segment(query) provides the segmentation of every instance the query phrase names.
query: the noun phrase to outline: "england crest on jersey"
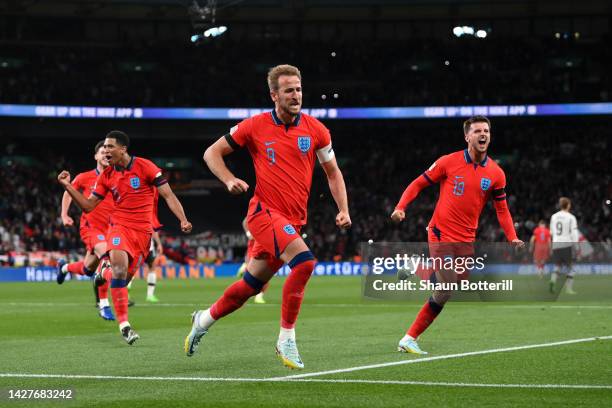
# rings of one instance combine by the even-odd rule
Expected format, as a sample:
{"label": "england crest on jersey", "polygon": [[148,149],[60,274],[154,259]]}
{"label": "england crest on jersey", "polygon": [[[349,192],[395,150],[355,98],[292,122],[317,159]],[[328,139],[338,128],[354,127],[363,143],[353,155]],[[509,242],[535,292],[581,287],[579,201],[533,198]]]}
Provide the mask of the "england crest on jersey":
{"label": "england crest on jersey", "polygon": [[288,224],[284,226],[283,229],[288,235],[291,235],[296,234],[296,230],[295,229],[291,224]]}
{"label": "england crest on jersey", "polygon": [[137,177],[134,177],[130,178],[130,184],[132,188],[136,189],[140,187],[140,179]]}
{"label": "england crest on jersey", "polygon": [[491,180],[487,178],[481,178],[481,188],[483,191],[487,191],[489,188],[491,184]]}
{"label": "england crest on jersey", "polygon": [[297,141],[299,150],[304,153],[308,152],[311,146],[311,137],[309,136],[299,136]]}

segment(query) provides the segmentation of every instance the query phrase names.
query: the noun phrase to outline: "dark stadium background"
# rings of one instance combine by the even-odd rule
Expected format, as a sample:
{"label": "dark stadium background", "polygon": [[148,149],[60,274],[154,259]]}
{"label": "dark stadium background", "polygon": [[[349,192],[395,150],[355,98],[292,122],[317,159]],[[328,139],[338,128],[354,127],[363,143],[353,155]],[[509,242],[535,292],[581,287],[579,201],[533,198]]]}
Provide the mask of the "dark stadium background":
{"label": "dark stadium background", "polygon": [[[279,408],[346,407],[606,407],[612,400],[612,283],[612,171],[612,1],[592,0],[0,0],[0,407],[58,407],[59,400],[4,401],[13,390],[74,390],[70,407],[275,407]],[[274,353],[288,265],[271,280],[262,305],[250,300],[210,329],[193,358],[185,356],[184,341],[192,326],[191,313],[211,306],[236,278],[247,241],[241,226],[254,185],[252,161],[244,150],[227,157],[230,168],[252,186],[248,195],[230,196],[202,162],[204,149],[235,125],[238,120],[100,119],[33,117],[35,106],[201,108],[273,108],[265,81],[268,68],[283,63],[298,65],[303,75],[304,108],[429,107],[521,105],[555,104],[556,111],[602,106],[606,114],[492,117],[492,141],[488,153],[506,170],[508,202],[519,238],[528,242],[539,219],[550,220],[560,196],[569,196],[584,242],[577,246],[572,293],[565,273],[551,286],[555,265],[549,260],[539,275],[530,252],[506,244],[492,204],[483,210],[478,233],[490,267],[470,282],[510,280],[516,286],[510,291],[461,290],[454,294],[444,311],[417,341],[429,356],[397,353],[398,341],[432,293],[428,291],[375,291],[369,286],[371,255],[419,255],[439,189],[428,187],[408,208],[406,221],[397,227],[389,217],[404,188],[440,156],[465,148],[461,116],[447,119],[321,119],[331,131],[336,156],[347,185],[353,227],[343,233],[334,224],[336,210],[322,170],[316,165],[305,234],[317,262],[307,287],[296,331],[304,371],[288,371]],[[94,303],[91,279],[76,275],[61,285],[56,284],[58,260],[77,261],[84,253],[77,227],[63,228],[60,217],[61,188],[55,178],[63,168],[73,175],[93,168],[93,146],[114,128],[131,136],[131,154],[152,159],[164,169],[194,228],[185,236],[163,200],[159,204],[166,263],[159,256],[152,275],[141,269],[130,292],[129,317],[141,338],[133,345],[126,345],[116,327]],[[390,283],[414,283],[418,279],[400,266],[383,277]],[[221,36],[191,42],[191,37],[219,24],[228,28]],[[452,33],[466,25],[487,38]],[[158,303],[148,296],[154,288]]]}
{"label": "dark stadium background", "polygon": [[[279,63],[297,64],[303,75],[304,107],[420,106],[606,102],[611,100],[610,7],[607,2],[505,1],[260,1],[217,1],[216,22],[229,28],[224,35],[192,43],[189,37],[203,28],[194,24],[189,1],[6,1],[0,3],[0,103],[98,106],[213,107],[271,107],[265,80],[267,68]],[[195,235],[242,234],[240,225],[249,197],[227,195],[200,159],[205,148],[237,122],[229,121],[54,119],[1,117],[0,122],[1,225],[4,239],[0,244],[0,255],[18,250],[55,250],[81,252],[76,228],[62,228],[58,215],[62,190],[54,181],[56,172],[66,167],[74,174],[92,168],[92,146],[111,129],[124,129],[133,139],[131,153],[155,159],[166,170],[193,223]],[[431,120],[323,120],[332,132],[334,147],[348,187],[353,228],[345,234],[333,226],[334,204],[320,169],[316,169],[309,209],[308,240],[320,260],[349,260],[358,254],[358,243],[367,240],[423,240],[438,188],[431,188],[408,209],[408,222],[398,227],[390,224],[388,217],[405,186],[441,155],[464,147],[460,118]],[[585,237],[592,241],[610,241],[610,205],[605,202],[611,197],[609,116],[568,116],[536,118],[493,118],[491,156],[500,161],[507,174],[509,202],[520,238],[528,241],[534,224],[555,212],[558,197],[565,194],[575,200],[573,208]],[[480,239],[494,241],[504,240],[491,207],[481,216]],[[230,157],[231,168],[254,187],[253,168],[245,151]],[[165,240],[177,235],[178,225],[163,202],[159,214],[165,226]],[[485,29],[486,39],[455,37],[451,28],[464,25]],[[234,246],[233,258],[239,260],[245,248]],[[192,255],[196,249],[183,244],[183,251]],[[14,234],[20,237],[19,249],[11,241]]]}

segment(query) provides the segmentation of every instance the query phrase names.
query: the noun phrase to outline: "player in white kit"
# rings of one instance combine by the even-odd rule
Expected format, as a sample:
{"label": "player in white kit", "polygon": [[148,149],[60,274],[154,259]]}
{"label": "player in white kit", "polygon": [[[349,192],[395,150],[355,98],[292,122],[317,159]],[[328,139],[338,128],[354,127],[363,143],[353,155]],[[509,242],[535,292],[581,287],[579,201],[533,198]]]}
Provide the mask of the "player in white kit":
{"label": "player in white kit", "polygon": [[573,289],[572,254],[572,250],[579,240],[579,235],[576,217],[570,213],[571,205],[570,199],[562,196],[559,200],[560,211],[552,215],[550,222],[550,230],[552,238],[552,259],[555,265],[554,270],[551,275],[550,286],[550,291],[554,292],[558,276],[561,272],[566,275],[566,293],[571,294],[577,293]]}

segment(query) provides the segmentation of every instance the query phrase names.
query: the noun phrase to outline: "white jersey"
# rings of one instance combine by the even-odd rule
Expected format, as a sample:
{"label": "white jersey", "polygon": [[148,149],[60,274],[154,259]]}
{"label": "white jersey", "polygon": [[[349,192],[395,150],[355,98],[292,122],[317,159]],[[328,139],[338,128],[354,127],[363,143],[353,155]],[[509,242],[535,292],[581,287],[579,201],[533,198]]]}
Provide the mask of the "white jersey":
{"label": "white jersey", "polygon": [[561,210],[551,216],[550,227],[553,245],[553,249],[560,248],[570,247],[579,240],[579,233],[577,225],[577,221],[574,215],[567,211]]}

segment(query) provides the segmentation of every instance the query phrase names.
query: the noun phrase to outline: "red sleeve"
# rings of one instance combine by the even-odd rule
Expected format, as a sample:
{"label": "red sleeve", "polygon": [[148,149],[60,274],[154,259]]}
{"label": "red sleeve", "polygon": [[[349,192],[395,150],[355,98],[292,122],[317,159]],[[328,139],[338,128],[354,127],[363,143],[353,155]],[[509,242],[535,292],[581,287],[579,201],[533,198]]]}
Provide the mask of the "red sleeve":
{"label": "red sleeve", "polygon": [[506,177],[504,171],[499,167],[499,174],[496,180],[494,181],[493,186],[492,194],[491,196],[493,200],[498,201],[506,201],[506,194],[505,190],[506,184]]}
{"label": "red sleeve", "polygon": [[504,172],[500,169],[500,175],[493,186],[492,196],[497,215],[498,221],[504,232],[508,241],[512,241],[518,238],[514,228],[514,224],[509,209],[507,205],[505,188],[506,184],[506,178]]}
{"label": "red sleeve", "polygon": [[144,173],[143,175],[147,183],[154,185],[158,187],[162,185],[167,183],[167,179],[163,176],[162,171],[159,167],[149,160],[146,159],[142,162],[144,163],[143,168]]}
{"label": "red sleeve", "polygon": [[507,203],[505,199],[494,201],[494,205],[496,210],[498,221],[504,232],[508,241],[512,241],[518,238],[515,231],[513,222]]}
{"label": "red sleeve", "polygon": [[248,118],[239,123],[230,129],[230,131],[225,137],[228,142],[233,149],[236,150],[246,145],[251,136],[253,125],[253,118]]}
{"label": "red sleeve", "polygon": [[317,143],[315,147],[315,151],[323,148],[331,144],[331,137],[329,129],[324,125],[320,122],[318,120],[318,138]]}
{"label": "red sleeve", "polygon": [[81,173],[77,175],[71,183],[73,187],[77,190],[81,192],[83,191],[82,177],[81,174],[83,173]]}
{"label": "red sleeve", "polygon": [[394,209],[399,210],[404,210],[408,204],[412,202],[424,188],[439,182],[441,180],[446,176],[446,171],[445,167],[446,163],[446,156],[442,156],[435,162],[420,176],[413,180],[405,190],[400,200]]}
{"label": "red sleeve", "polygon": [[434,184],[439,182],[446,177],[446,168],[447,156],[442,156],[431,165],[428,170],[423,173],[424,178],[431,184]]}
{"label": "red sleeve", "polygon": [[424,173],[423,175],[418,177],[410,183],[410,185],[406,188],[401,197],[400,200],[394,209],[404,211],[407,205],[411,203],[425,187],[427,187],[431,184],[426,178]]}
{"label": "red sleeve", "polygon": [[91,194],[96,196],[101,199],[105,198],[108,192],[108,187],[106,183],[106,177],[107,173],[108,172],[104,171],[98,177],[96,181],[94,189]]}

